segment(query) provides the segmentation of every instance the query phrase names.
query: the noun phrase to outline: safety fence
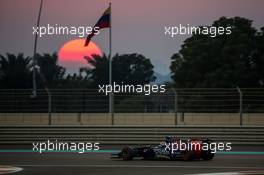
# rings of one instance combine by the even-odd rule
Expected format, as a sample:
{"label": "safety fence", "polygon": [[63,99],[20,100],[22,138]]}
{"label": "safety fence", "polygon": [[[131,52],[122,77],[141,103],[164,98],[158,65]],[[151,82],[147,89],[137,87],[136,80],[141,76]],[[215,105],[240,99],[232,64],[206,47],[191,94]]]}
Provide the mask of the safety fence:
{"label": "safety fence", "polygon": [[[204,88],[196,89],[167,89],[165,93],[153,93],[149,95],[145,95],[140,93],[123,93],[113,94],[113,108],[115,113],[156,113],[193,112],[200,113],[204,112],[211,113],[222,113],[226,112],[230,113],[234,112],[245,113],[264,113],[264,89],[260,88],[249,88],[245,89],[233,88],[221,88],[217,89],[213,88]],[[38,89],[36,97],[32,97],[32,89],[0,89],[0,112],[11,113],[37,113],[41,112],[64,113],[68,113],[72,112],[77,113],[109,113],[109,96],[99,93],[97,89]]]}

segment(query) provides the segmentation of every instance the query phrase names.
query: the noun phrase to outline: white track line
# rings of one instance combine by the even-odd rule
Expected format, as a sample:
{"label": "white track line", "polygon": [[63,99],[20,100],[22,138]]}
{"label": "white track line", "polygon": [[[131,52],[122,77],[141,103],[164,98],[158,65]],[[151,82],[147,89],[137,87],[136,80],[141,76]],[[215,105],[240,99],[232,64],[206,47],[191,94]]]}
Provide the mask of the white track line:
{"label": "white track line", "polygon": [[205,169],[203,168],[212,169],[263,169],[263,167],[258,167],[232,166],[195,166],[189,165],[191,166],[171,165],[128,165],[130,164],[126,165],[106,164],[105,165],[101,164],[96,164],[92,165],[86,164],[60,164],[56,165],[52,164],[51,165],[45,164],[27,165],[19,164],[21,165],[15,165],[13,166],[26,167],[95,167],[114,168],[153,168],[196,168]]}
{"label": "white track line", "polygon": [[18,167],[4,166],[0,166],[0,174],[6,174],[13,173],[23,170],[23,169]]}

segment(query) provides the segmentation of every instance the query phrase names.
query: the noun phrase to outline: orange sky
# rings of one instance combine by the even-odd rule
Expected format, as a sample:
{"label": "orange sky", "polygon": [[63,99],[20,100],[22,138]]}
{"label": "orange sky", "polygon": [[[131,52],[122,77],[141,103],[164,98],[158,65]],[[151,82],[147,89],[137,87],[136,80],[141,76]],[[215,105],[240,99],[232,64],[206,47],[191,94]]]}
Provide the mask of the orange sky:
{"label": "orange sky", "polygon": [[[264,4],[264,0],[135,0],[131,1],[127,0],[112,0],[112,53],[131,53],[136,52],[142,54],[151,59],[156,71],[163,74],[169,73],[170,57],[179,50],[182,43],[188,36],[181,36],[173,39],[164,36],[163,29],[165,25],[176,25],[180,24],[201,25],[210,25],[215,20],[222,16],[232,17],[237,16],[245,17],[254,20],[254,26],[258,28],[264,25],[264,14],[263,10]],[[33,47],[34,37],[32,34],[32,27],[36,22],[36,16],[39,4],[39,0],[0,0],[0,38],[2,43],[0,49],[0,54],[4,54],[8,52],[14,53],[23,52],[30,57],[33,52]],[[58,0],[44,0],[43,12],[41,18],[41,25],[56,24],[70,26],[93,26],[107,7],[109,0],[102,0],[98,1],[94,0],[76,0],[72,1]],[[77,39],[73,36],[48,36],[39,39],[37,51],[40,53],[50,53],[58,51],[64,43],[72,39]],[[108,29],[102,29],[99,36],[95,36],[92,40],[96,42],[103,51],[108,55]]]}

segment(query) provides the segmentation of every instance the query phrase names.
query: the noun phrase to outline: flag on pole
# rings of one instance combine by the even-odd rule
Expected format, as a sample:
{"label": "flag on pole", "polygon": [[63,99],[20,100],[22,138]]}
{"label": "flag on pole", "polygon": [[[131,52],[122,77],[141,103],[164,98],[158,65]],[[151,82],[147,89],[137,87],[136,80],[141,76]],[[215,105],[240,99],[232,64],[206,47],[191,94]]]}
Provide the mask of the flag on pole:
{"label": "flag on pole", "polygon": [[84,46],[88,46],[89,43],[92,37],[95,35],[96,31],[94,29],[96,27],[100,29],[98,30],[105,28],[109,28],[110,26],[110,20],[111,10],[111,6],[109,6],[105,11],[101,17],[97,22],[95,26],[94,27],[92,33],[88,35],[86,39],[85,44]]}
{"label": "flag on pole", "polygon": [[[105,11],[101,17],[97,22],[93,29],[92,33],[88,35],[86,39],[85,44],[84,46],[88,46],[89,43],[91,39],[95,34],[98,30],[95,31],[94,29],[96,26],[99,30],[105,28],[109,28],[109,84],[112,85],[112,62],[111,58],[112,48],[112,41],[111,16],[111,3],[110,1],[109,6]],[[111,92],[109,96],[109,113],[111,113],[111,120],[112,126],[114,123],[114,109],[113,92]]]}

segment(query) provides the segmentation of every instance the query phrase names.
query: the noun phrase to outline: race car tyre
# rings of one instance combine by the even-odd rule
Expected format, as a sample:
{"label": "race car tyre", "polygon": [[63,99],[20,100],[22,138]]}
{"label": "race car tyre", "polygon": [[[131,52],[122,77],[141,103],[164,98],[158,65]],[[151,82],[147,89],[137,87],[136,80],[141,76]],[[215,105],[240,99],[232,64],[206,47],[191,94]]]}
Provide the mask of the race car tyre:
{"label": "race car tyre", "polygon": [[211,150],[207,150],[209,151],[203,151],[201,155],[201,158],[204,160],[212,160],[214,156],[214,153],[211,153]]}
{"label": "race car tyre", "polygon": [[182,159],[185,161],[189,161],[194,159],[194,155],[192,151],[184,151],[180,154],[182,154]]}
{"label": "race car tyre", "polygon": [[155,159],[155,153],[153,149],[148,149],[147,151],[143,153],[143,159],[146,160],[151,160]]}
{"label": "race car tyre", "polygon": [[[213,154],[212,152],[209,148],[209,150],[203,150],[201,156],[202,159],[205,160],[212,160],[214,156],[214,152]],[[212,142],[212,140],[208,139],[204,140],[203,139],[203,143],[211,144]]]}
{"label": "race car tyre", "polygon": [[127,146],[128,147],[125,147],[123,148],[121,153],[123,160],[132,160],[134,156],[133,157],[133,152],[132,148]]}

